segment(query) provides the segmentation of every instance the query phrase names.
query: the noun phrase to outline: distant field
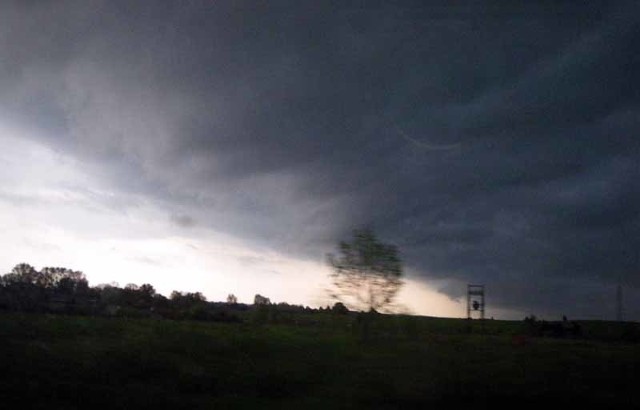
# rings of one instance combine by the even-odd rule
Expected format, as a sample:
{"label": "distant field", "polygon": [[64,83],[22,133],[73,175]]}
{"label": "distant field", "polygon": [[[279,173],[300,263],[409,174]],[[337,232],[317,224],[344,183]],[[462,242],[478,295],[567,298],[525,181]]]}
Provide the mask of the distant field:
{"label": "distant field", "polygon": [[17,404],[19,408],[205,408],[400,408],[469,404],[473,409],[504,404],[516,409],[549,403],[636,407],[640,404],[635,394],[637,388],[636,369],[640,367],[640,343],[600,341],[637,330],[637,324],[622,325],[608,322],[582,322],[586,339],[529,338],[523,335],[523,323],[500,321],[474,322],[470,333],[466,320],[381,316],[366,326],[355,325],[352,318],[324,316],[311,325],[189,322],[163,320],[81,317],[2,313],[0,317],[0,400]]}

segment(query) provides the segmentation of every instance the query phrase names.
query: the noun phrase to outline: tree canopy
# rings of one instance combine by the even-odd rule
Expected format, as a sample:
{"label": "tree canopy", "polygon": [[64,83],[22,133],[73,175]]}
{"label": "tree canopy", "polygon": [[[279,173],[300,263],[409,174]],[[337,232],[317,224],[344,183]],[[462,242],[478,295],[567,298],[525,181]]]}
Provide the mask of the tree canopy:
{"label": "tree canopy", "polygon": [[355,310],[377,311],[389,308],[402,285],[402,263],[398,255],[397,246],[380,242],[372,230],[366,228],[354,231],[351,242],[340,242],[338,249],[339,255],[330,254],[326,257],[332,269],[331,277],[334,287],[331,292],[332,297]]}

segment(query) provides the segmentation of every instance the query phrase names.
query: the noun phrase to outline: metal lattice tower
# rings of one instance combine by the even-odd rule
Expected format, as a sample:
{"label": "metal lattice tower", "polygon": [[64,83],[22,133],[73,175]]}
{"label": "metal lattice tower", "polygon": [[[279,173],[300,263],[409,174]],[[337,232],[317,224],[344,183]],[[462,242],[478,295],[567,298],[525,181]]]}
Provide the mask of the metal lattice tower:
{"label": "metal lattice tower", "polygon": [[485,319],[485,290],[484,285],[478,285],[468,284],[467,297],[467,318],[470,319],[472,318],[473,312],[479,312],[480,319]]}

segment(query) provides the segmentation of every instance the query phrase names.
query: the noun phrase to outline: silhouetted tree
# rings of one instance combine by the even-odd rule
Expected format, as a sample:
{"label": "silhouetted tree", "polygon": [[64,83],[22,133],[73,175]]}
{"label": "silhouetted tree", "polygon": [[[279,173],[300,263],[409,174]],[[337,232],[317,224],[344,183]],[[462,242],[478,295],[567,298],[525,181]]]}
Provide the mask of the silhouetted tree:
{"label": "silhouetted tree", "polygon": [[10,273],[3,275],[2,280],[2,284],[5,296],[4,304],[10,309],[15,310],[36,311],[45,309],[47,296],[45,288],[42,284],[43,281],[40,274],[35,268],[28,264],[24,263],[20,263],[13,268]]}
{"label": "silhouetted tree", "polygon": [[40,311],[55,309],[51,306],[53,302],[57,311],[61,307],[68,311],[70,307],[77,310],[78,306],[82,304],[86,305],[90,295],[90,291],[87,280],[82,272],[60,267],[46,267],[39,271],[29,264],[21,263],[13,268],[11,272],[3,276],[0,281],[3,288],[3,298],[2,305],[14,310]]}
{"label": "silhouetted tree", "polygon": [[120,305],[124,305],[124,296],[123,298],[124,290],[119,287],[117,283],[112,283],[110,284],[103,284],[96,286],[96,290],[98,291],[101,305],[106,310],[111,310]]}
{"label": "silhouetted tree", "polygon": [[42,281],[41,274],[32,266],[26,263],[20,263],[13,268],[11,272],[3,276],[3,284],[8,285],[17,283],[30,284],[35,285]]}
{"label": "silhouetted tree", "polygon": [[180,308],[189,308],[195,305],[200,305],[206,303],[206,297],[199,292],[191,293],[187,292],[183,293],[184,292],[173,291],[170,296],[171,302],[176,306]]}
{"label": "silhouetted tree", "polygon": [[142,284],[138,289],[138,294],[139,304],[145,307],[149,307],[152,305],[156,292],[154,288],[151,284]]}
{"label": "silhouetted tree", "polygon": [[233,294],[229,294],[227,298],[227,303],[230,304],[234,305],[238,303],[238,301],[237,297]]}
{"label": "silhouetted tree", "polygon": [[254,298],[254,304],[257,305],[270,305],[271,303],[270,299],[266,297],[256,294]]}
{"label": "silhouetted tree", "polygon": [[339,257],[332,254],[327,255],[328,264],[334,269],[331,276],[335,290],[331,292],[332,297],[357,310],[375,311],[384,310],[390,306],[402,285],[402,264],[395,246],[380,242],[371,229],[354,230],[352,241],[339,243]]}
{"label": "silhouetted tree", "polygon": [[60,275],[54,282],[54,285],[57,292],[71,295],[72,294],[77,295],[86,294],[89,288],[88,283],[83,273],[79,271],[65,270]]}
{"label": "silhouetted tree", "polygon": [[349,311],[347,307],[341,302],[336,302],[332,308],[332,312],[338,314],[345,314],[349,313]]}
{"label": "silhouetted tree", "polygon": [[80,271],[76,271],[61,267],[44,267],[40,272],[39,283],[48,288],[53,288],[64,293],[73,293],[77,291],[84,291],[88,289],[88,282],[84,274]]}
{"label": "silhouetted tree", "polygon": [[156,292],[152,285],[148,284],[144,284],[140,286],[132,283],[126,285],[124,289],[119,289],[115,291],[111,290],[108,288],[103,289],[103,293],[111,297],[115,296],[115,300],[112,300],[112,303],[125,306],[136,309],[149,310],[152,306]]}

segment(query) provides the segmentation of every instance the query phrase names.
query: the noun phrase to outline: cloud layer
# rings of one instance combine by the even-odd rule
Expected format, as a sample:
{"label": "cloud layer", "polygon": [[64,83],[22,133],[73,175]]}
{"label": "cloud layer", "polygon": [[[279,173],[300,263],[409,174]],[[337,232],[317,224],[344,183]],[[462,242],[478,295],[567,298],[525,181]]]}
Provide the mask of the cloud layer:
{"label": "cloud layer", "polygon": [[[589,2],[589,6],[539,4],[507,8],[472,3],[450,6],[368,4],[367,8],[321,4],[264,6],[240,2],[191,2],[184,4],[70,1],[5,3],[0,9],[0,87],[0,114],[6,121],[39,129],[40,141],[75,157],[121,193],[139,195],[165,209],[176,229],[200,228],[233,235],[248,242],[303,258],[318,259],[355,226],[372,225],[384,239],[399,245],[406,263],[418,277],[448,281],[440,291],[459,298],[468,282],[486,283],[494,306],[513,310],[593,316],[612,308],[614,288],[619,281],[631,290],[640,287],[638,263],[640,220],[639,79],[640,65],[638,6],[631,2]],[[628,310],[640,318],[640,305],[629,302]]]}

